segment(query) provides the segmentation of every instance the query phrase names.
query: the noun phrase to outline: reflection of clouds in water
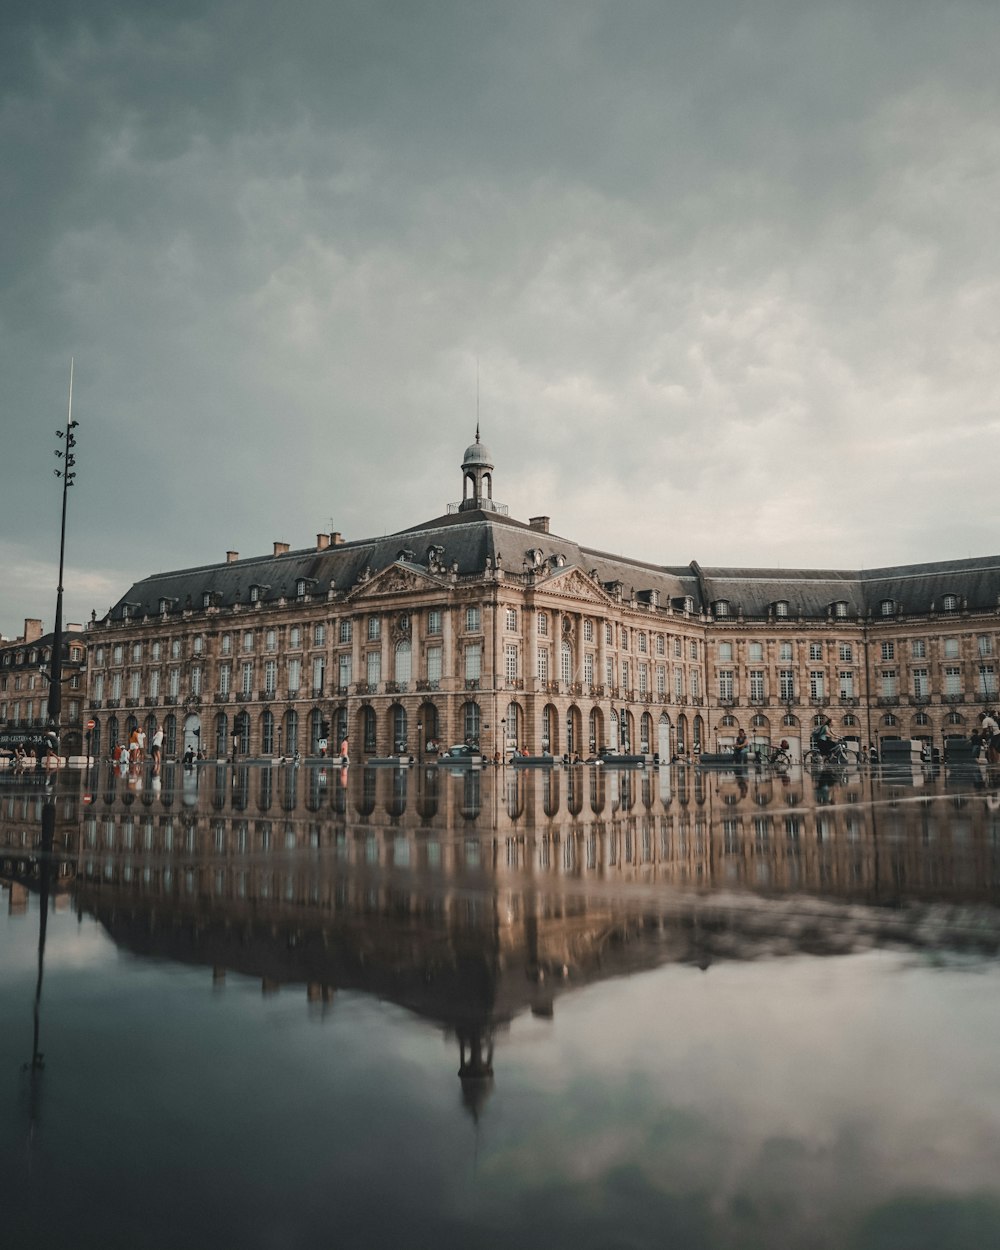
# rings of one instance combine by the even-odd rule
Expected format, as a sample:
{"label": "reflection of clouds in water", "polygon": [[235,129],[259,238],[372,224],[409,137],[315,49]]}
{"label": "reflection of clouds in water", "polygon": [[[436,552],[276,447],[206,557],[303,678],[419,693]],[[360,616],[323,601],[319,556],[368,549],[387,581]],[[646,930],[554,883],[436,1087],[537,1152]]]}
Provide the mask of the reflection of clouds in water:
{"label": "reflection of clouds in water", "polygon": [[995,1191],[1000,1168],[1000,1075],[995,1061],[1000,1022],[999,969],[942,974],[894,954],[876,953],[846,958],[781,960],[715,966],[707,974],[674,966],[560,998],[552,1035],[532,1050],[530,1074],[520,1046],[500,1055],[498,1087],[516,1079],[542,1079],[552,1094],[555,1112],[492,1157],[490,1171],[499,1181],[510,1169],[543,1185],[607,1184],[622,1168],[637,1168],[652,1188],[669,1194],[710,1192],[713,1213],[738,1224],[776,1221],[784,1228],[869,1212],[904,1191],[960,1195]]}
{"label": "reflection of clouds in water", "polygon": [[[50,914],[47,927],[45,951],[45,976],[62,969],[89,968],[96,969],[119,958],[114,944],[99,927],[88,922],[79,927],[75,914],[68,912]],[[34,976],[37,970],[38,898],[32,894],[26,913],[18,915],[0,914],[0,983],[13,982],[28,973]],[[25,930],[30,930],[29,939],[25,938]],[[6,903],[6,892],[2,899]]]}

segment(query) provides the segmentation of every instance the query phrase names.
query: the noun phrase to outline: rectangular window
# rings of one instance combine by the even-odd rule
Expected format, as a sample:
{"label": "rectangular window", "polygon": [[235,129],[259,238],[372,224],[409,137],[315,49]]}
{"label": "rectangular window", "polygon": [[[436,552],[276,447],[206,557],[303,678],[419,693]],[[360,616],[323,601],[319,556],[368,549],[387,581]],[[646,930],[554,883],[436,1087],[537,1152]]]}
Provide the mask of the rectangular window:
{"label": "rectangular window", "polygon": [[440,635],[442,632],[443,618],[441,609],[429,609],[427,617],[427,633],[430,635]]}
{"label": "rectangular window", "polygon": [[381,652],[377,651],[369,651],[366,655],[366,681],[369,686],[377,686],[381,680]]}
{"label": "rectangular window", "polygon": [[508,683],[513,683],[517,680],[518,674],[518,646],[509,644],[505,646],[505,675]]}
{"label": "rectangular window", "polygon": [[202,635],[195,635],[192,641],[192,650],[194,655],[201,655],[204,650],[204,639]]}
{"label": "rectangular window", "polygon": [[779,681],[780,699],[787,701],[794,699],[794,670],[787,669],[779,670]]}
{"label": "rectangular window", "polygon": [[605,631],[606,645],[613,646],[614,642],[614,628],[612,622],[605,622]]}
{"label": "rectangular window", "polygon": [[104,673],[97,673],[94,678],[93,685],[93,698],[98,701],[103,700],[104,694]]}
{"label": "rectangular window", "polygon": [[253,651],[253,645],[254,641],[252,631],[247,631],[243,633],[242,640],[242,649],[245,653]]}
{"label": "rectangular window", "polygon": [[300,626],[292,626],[289,631],[289,647],[292,649],[300,648],[302,644],[302,635]]}
{"label": "rectangular window", "polygon": [[750,642],[748,645],[748,658],[749,662],[754,663],[762,662],[763,658],[763,645],[759,642]]}
{"label": "rectangular window", "polygon": [[979,636],[977,641],[978,651],[980,656],[989,656],[993,654],[992,640],[990,636]]}
{"label": "rectangular window", "polygon": [[605,665],[605,678],[606,684],[609,689],[614,686],[614,663],[612,658],[606,658]]}
{"label": "rectangular window", "polygon": [[465,677],[467,681],[478,681],[481,676],[481,644],[468,644],[465,649]]}
{"label": "rectangular window", "polygon": [[175,638],[171,640],[170,649],[171,658],[180,658],[181,654],[181,638]]}
{"label": "rectangular window", "polygon": [[912,640],[911,647],[911,651],[913,658],[919,658],[921,659],[926,657],[926,643],[924,639]]}
{"label": "rectangular window", "polygon": [[838,654],[841,662],[853,662],[853,648],[851,644],[841,642],[839,645]]}
{"label": "rectangular window", "polygon": [[594,639],[594,623],[590,618],[584,620],[584,640],[591,643]]}
{"label": "rectangular window", "polygon": [[338,685],[341,690],[347,690],[352,682],[352,656],[348,654],[343,654],[338,657]]}
{"label": "rectangular window", "polygon": [[684,696],[684,670],[678,666],[674,671],[674,688],[675,696],[678,700]]}
{"label": "rectangular window", "polygon": [[265,662],[264,669],[264,691],[269,696],[274,696],[277,689],[277,661],[270,659]]}
{"label": "rectangular window", "polygon": [[811,641],[809,644],[809,659],[814,661],[823,659],[823,650],[822,643],[817,641]]}
{"label": "rectangular window", "polygon": [[231,688],[231,675],[232,671],[230,663],[224,663],[220,666],[219,673],[219,690],[222,695],[228,695]]}
{"label": "rectangular window", "polygon": [[886,641],[881,643],[881,660],[884,661],[894,660],[894,643],[891,641]]}
{"label": "rectangular window", "polygon": [[379,640],[381,631],[381,619],[377,616],[369,616],[367,623],[367,637],[369,641]]}
{"label": "rectangular window", "polygon": [[843,670],[839,672],[839,696],[844,699],[849,699],[854,697],[854,675],[853,670]]}
{"label": "rectangular window", "polygon": [[959,658],[959,640],[956,638],[946,638],[944,641],[944,656],[947,658]]}
{"label": "rectangular window", "polygon": [[720,699],[732,700],[733,696],[734,685],[733,680],[733,671],[728,669],[719,670],[719,695]]}
{"label": "rectangular window", "polygon": [[245,695],[250,695],[253,691],[253,664],[248,662],[241,665],[241,692]]}
{"label": "rectangular window", "polygon": [[661,664],[656,666],[656,694],[663,697],[666,693],[666,673],[665,666]]}
{"label": "rectangular window", "polygon": [[170,668],[168,676],[168,691],[169,695],[175,697],[179,695],[180,685],[180,670],[176,668]]}
{"label": "rectangular window", "polygon": [[112,654],[112,663],[116,665],[122,664],[123,660],[123,644],[117,644],[113,647]]}
{"label": "rectangular window", "polygon": [[478,632],[480,629],[480,611],[478,607],[471,606],[466,608],[465,627],[467,632]]}
{"label": "rectangular window", "polygon": [[[130,674],[129,683],[129,694],[131,698],[136,699],[140,696],[140,691],[141,675],[139,671],[135,671]],[[196,694],[201,691],[195,691]]]}
{"label": "rectangular window", "polygon": [[945,668],[945,695],[957,695],[962,693],[962,685],[961,668],[957,666],[950,666]]}
{"label": "rectangular window", "polygon": [[202,670],[201,665],[193,665],[191,669],[190,678],[190,690],[193,695],[200,696],[202,689]]}
{"label": "rectangular window", "polygon": [[151,697],[158,697],[160,692],[160,669],[154,669],[149,671],[148,684],[148,692]]}
{"label": "rectangular window", "polygon": [[915,697],[919,698],[928,696],[930,692],[929,688],[928,671],[926,668],[916,668],[912,671],[913,683],[913,690]]}
{"label": "rectangular window", "polygon": [[792,643],[787,641],[780,643],[779,654],[779,659],[782,661],[791,661],[793,658]]}
{"label": "rectangular window", "polygon": [[680,637],[675,637],[673,640],[673,654],[675,658],[681,658],[683,653],[682,648],[682,641]]}
{"label": "rectangular window", "polygon": [[629,650],[629,631],[626,627],[621,627],[620,632],[620,646],[622,650]]}
{"label": "rectangular window", "polygon": [[537,650],[536,661],[536,670],[538,680],[544,682],[548,681],[549,673],[549,656],[548,649],[540,646]]}
{"label": "rectangular window", "polygon": [[507,608],[505,612],[505,628],[509,633],[517,630],[517,613],[515,608]]}
{"label": "rectangular window", "polygon": [[586,652],[584,658],[584,682],[588,685],[594,685],[594,654],[591,652]]}
{"label": "rectangular window", "polygon": [[323,657],[314,657],[312,663],[312,682],[313,690],[321,693],[324,683],[325,665],[325,661]]}
{"label": "rectangular window", "polygon": [[638,633],[638,648],[639,652],[645,654],[647,651],[647,635],[643,632]]}
{"label": "rectangular window", "polygon": [[321,646],[325,644],[325,625],[321,623],[314,625],[313,632],[313,644],[316,646]]}
{"label": "rectangular window", "polygon": [[881,675],[881,687],[882,697],[891,698],[897,696],[897,675],[895,669],[885,669]]}
{"label": "rectangular window", "polygon": [[640,663],[638,667],[638,675],[639,691],[640,697],[644,697],[648,692],[648,665],[644,663]]}
{"label": "rectangular window", "polygon": [[[222,655],[230,655],[232,652],[232,635],[229,633],[224,633],[221,637],[221,645],[220,647]],[[154,651],[157,645],[154,644]]]}
{"label": "rectangular window", "polygon": [[351,642],[353,633],[352,626],[352,621],[349,619],[341,619],[339,623],[339,628],[338,635],[340,644],[346,644]]}
{"label": "rectangular window", "polygon": [[568,683],[572,680],[572,657],[570,645],[564,643],[561,648],[560,653],[560,677],[563,682]]}
{"label": "rectangular window", "polygon": [[700,675],[698,669],[692,669],[690,673],[690,689],[692,697],[696,698],[700,697]]}
{"label": "rectangular window", "polygon": [[[151,645],[151,659],[158,662],[162,657],[162,645],[160,641],[154,641]],[[103,657],[100,656],[100,649],[98,649],[98,653],[97,664],[103,663]]]}
{"label": "rectangular window", "polygon": [[811,670],[809,675],[810,685],[810,695],[811,699],[818,700],[825,698],[825,679],[823,670]]}
{"label": "rectangular window", "polygon": [[689,654],[691,660],[697,660],[699,653],[697,640],[690,640]]}
{"label": "rectangular window", "polygon": [[[138,642],[132,644],[131,653],[131,658],[133,662],[141,662],[142,656],[142,644]],[[981,655],[986,653],[981,651]]]}
{"label": "rectangular window", "polygon": [[427,678],[430,683],[439,683],[441,679],[442,667],[442,648],[439,646],[433,646],[427,648]]}
{"label": "rectangular window", "polygon": [[761,670],[751,670],[749,674],[749,687],[750,697],[752,701],[761,702],[765,698],[764,689],[764,672]]}
{"label": "rectangular window", "polygon": [[979,675],[979,687],[980,695],[986,697],[996,696],[997,692],[997,677],[992,664],[980,666]]}
{"label": "rectangular window", "polygon": [[720,642],[718,645],[718,657],[720,661],[727,662],[732,660],[733,656],[733,647],[731,642]]}
{"label": "rectangular window", "polygon": [[622,690],[627,693],[630,691],[630,676],[629,661],[623,660],[621,664]]}
{"label": "rectangular window", "polygon": [[297,693],[301,686],[301,658],[293,658],[288,661],[288,668],[287,672],[288,682],[288,689],[290,693]]}

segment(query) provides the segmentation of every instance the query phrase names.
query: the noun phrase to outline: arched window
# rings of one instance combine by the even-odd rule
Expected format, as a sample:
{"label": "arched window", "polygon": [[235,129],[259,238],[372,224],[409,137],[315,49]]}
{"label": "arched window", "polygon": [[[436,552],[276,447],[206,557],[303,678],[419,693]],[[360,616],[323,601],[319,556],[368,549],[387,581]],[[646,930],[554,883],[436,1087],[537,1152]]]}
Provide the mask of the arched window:
{"label": "arched window", "polygon": [[261,717],[261,753],[267,756],[275,753],[275,722],[273,713],[269,710],[265,710]]}
{"label": "arched window", "polygon": [[505,748],[508,742],[518,746],[521,740],[520,709],[516,702],[510,702],[507,707],[504,719],[505,723],[503,730],[507,742],[501,743],[501,751]]}
{"label": "arched window", "polygon": [[294,755],[299,749],[299,716],[295,710],[289,709],[285,715],[285,728],[283,750],[286,755]]}
{"label": "arched window", "polygon": [[395,679],[397,683],[406,684],[411,681],[411,644],[409,640],[402,640],[397,644],[395,652]]}
{"label": "arched window", "polygon": [[408,720],[406,710],[402,705],[396,704],[392,709],[392,731],[394,752],[398,754],[408,750]]}
{"label": "arched window", "polygon": [[377,737],[376,715],[374,709],[370,706],[365,706],[362,710],[363,736],[363,750],[369,754],[375,754]]}
{"label": "arched window", "polygon": [[323,736],[322,731],[322,723],[324,718],[321,709],[314,709],[310,712],[309,721],[309,754],[314,755],[319,755],[320,749],[320,741]]}
{"label": "arched window", "polygon": [[463,714],[464,737],[466,743],[478,746],[479,742],[481,725],[481,717],[479,705],[473,702],[469,702],[464,705]]}
{"label": "arched window", "polygon": [[244,755],[248,753],[250,748],[250,718],[248,712],[242,711],[235,716],[234,723],[234,736],[237,752]]}
{"label": "arched window", "polygon": [[216,757],[220,759],[227,758],[229,751],[228,718],[226,712],[221,712],[216,715],[215,722],[215,749]]}
{"label": "arched window", "polygon": [[774,613],[776,617],[786,618],[789,614],[789,605],[787,601],[776,601],[774,605]]}
{"label": "arched window", "polygon": [[176,717],[172,712],[164,718],[164,732],[163,753],[168,756],[176,754],[177,745],[176,738]]}

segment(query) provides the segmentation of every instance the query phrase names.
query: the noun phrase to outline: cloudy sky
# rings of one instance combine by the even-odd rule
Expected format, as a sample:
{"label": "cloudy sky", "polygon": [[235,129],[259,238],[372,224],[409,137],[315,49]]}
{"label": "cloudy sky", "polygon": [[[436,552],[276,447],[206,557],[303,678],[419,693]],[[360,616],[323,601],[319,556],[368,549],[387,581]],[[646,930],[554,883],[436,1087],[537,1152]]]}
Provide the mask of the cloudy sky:
{"label": "cloudy sky", "polygon": [[256,0],[7,0],[0,18],[0,490],[0,631],[15,636],[28,614],[53,622],[59,512],[54,432],[65,419],[70,357],[74,357],[79,476],[71,494],[65,613],[83,621],[147,573],[269,551],[275,539],[303,547],[332,527],[352,539],[393,531],[438,514],[461,495],[460,459],[479,415],[496,463],[495,494],[519,518],[548,513],[554,531],[596,547],[664,563],[861,567],[995,552],[1000,444],[1000,74],[1000,7],[992,0],[823,0],[616,0],[294,0],[281,6]]}

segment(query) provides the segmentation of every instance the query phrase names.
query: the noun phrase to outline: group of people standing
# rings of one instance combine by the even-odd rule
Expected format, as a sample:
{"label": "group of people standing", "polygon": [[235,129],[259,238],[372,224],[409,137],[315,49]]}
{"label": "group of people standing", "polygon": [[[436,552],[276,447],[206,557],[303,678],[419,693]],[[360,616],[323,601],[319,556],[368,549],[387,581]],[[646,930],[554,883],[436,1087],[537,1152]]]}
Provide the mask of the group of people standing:
{"label": "group of people standing", "polygon": [[[116,743],[112,750],[112,759],[122,769],[138,768],[146,759],[147,735],[141,727],[136,726],[131,731],[127,742]],[[159,774],[164,733],[162,725],[156,724],[149,744],[153,775]]]}

